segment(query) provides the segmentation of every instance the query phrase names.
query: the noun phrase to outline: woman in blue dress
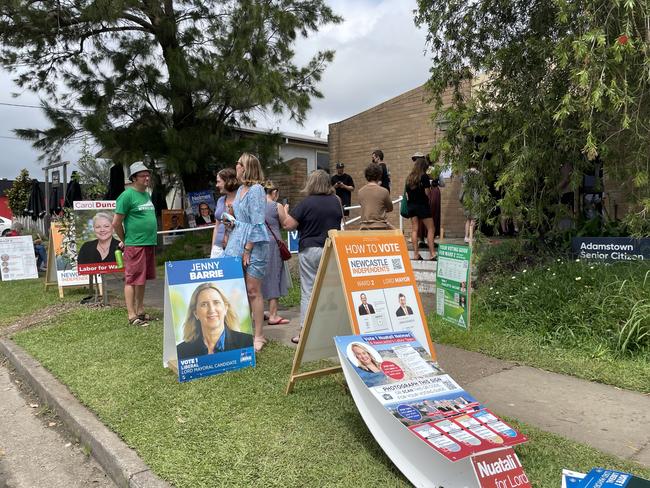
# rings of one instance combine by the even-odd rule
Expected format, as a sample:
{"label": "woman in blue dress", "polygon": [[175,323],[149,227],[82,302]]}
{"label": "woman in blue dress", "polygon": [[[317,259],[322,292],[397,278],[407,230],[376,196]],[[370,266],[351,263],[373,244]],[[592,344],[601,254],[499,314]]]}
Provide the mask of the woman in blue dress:
{"label": "woman in blue dress", "polygon": [[261,286],[266,270],[268,258],[269,238],[265,224],[266,196],[263,186],[264,176],[260,162],[256,157],[248,153],[242,153],[236,165],[237,176],[241,183],[233,203],[234,221],[227,225],[232,227],[224,254],[228,256],[241,257],[245,273],[245,281],[255,330],[254,339],[254,347],[256,352],[260,351],[266,342],[263,333],[263,319],[264,305]]}

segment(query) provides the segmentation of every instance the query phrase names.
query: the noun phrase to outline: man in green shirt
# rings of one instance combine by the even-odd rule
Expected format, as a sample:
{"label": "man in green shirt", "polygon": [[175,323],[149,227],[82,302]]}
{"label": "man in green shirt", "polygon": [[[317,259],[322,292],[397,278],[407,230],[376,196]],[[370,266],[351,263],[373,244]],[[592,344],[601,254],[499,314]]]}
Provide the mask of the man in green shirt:
{"label": "man in green shirt", "polygon": [[133,325],[148,326],[149,316],[145,313],[144,302],[144,296],[146,280],[155,279],[155,247],[157,243],[157,223],[154,206],[147,190],[151,175],[149,169],[141,162],[137,162],[130,165],[129,178],[133,183],[116,199],[116,210],[113,222],[114,229],[120,240],[119,248],[124,250],[125,282],[125,298],[129,323]]}

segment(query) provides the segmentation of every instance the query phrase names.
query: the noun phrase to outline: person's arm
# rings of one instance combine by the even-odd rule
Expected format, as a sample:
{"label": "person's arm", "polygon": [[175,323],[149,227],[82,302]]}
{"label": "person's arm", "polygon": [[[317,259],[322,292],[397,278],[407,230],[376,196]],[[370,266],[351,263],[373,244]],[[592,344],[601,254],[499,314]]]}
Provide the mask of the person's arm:
{"label": "person's arm", "polygon": [[346,184],[342,182],[340,182],[340,187],[341,187],[346,190],[352,192],[354,189],[354,183],[352,178],[350,177],[345,180],[350,184]]}
{"label": "person's arm", "polygon": [[394,208],[392,201],[388,192],[385,193],[384,201],[384,205],[386,209],[386,212],[392,212]]}
{"label": "person's arm", "polygon": [[[288,230],[294,230],[298,228],[299,222],[298,218],[300,218],[301,206],[302,202],[293,210],[296,217],[292,216],[289,212],[289,204],[284,205],[282,209],[283,214],[279,212],[279,217],[280,223],[283,229]],[[280,206],[278,206],[279,211]]]}
{"label": "person's arm", "polygon": [[122,249],[124,248],[124,244],[125,236],[123,224],[124,219],[124,215],[116,213],[115,212],[112,224],[113,224],[113,228],[118,237],[120,241],[118,245],[119,248]]}

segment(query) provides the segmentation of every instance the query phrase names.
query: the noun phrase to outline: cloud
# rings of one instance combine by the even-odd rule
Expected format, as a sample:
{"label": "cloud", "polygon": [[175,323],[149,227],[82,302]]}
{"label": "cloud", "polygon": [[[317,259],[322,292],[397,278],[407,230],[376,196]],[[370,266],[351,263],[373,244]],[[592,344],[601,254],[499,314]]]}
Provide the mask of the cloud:
{"label": "cloud", "polygon": [[303,127],[286,119],[275,120],[273,125],[288,131],[310,134],[315,130],[320,130],[324,135],[328,133],[328,124],[345,119],[422,84],[428,79],[431,62],[425,51],[426,31],[416,28],[413,21],[415,5],[415,0],[404,1],[388,0],[380,1],[358,1],[353,2],[331,1],[333,9],[345,19],[342,24],[327,27],[306,41],[298,42],[296,59],[303,62],[318,49],[328,48],[336,50],[335,59],[326,70],[319,87],[325,98],[312,101],[312,108]]}

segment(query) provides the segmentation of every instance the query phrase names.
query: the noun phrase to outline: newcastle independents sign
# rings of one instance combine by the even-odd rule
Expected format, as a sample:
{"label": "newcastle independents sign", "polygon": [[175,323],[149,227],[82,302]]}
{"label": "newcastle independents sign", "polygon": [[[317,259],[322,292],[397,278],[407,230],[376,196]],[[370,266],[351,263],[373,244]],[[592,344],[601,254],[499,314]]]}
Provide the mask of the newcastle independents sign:
{"label": "newcastle independents sign", "polygon": [[600,261],[627,261],[646,260],[650,259],[650,239],[647,238],[637,239],[626,237],[583,237],[572,239],[572,250],[575,256],[581,259]]}

